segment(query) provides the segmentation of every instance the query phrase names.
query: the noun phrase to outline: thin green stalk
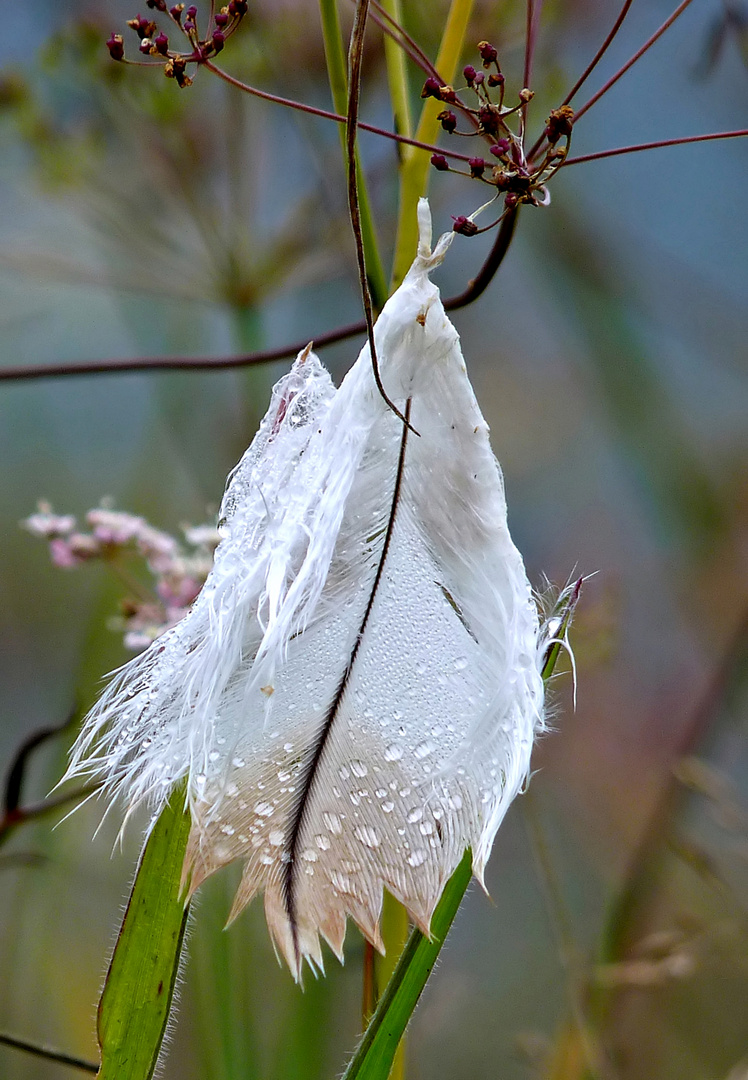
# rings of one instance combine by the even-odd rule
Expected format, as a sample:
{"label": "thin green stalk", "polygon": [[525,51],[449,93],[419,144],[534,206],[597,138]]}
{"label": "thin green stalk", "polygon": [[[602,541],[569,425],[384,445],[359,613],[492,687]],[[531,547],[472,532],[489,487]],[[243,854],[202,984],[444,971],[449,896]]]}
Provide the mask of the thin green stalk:
{"label": "thin green stalk", "polygon": [[[414,147],[404,146],[400,165],[400,197],[397,233],[391,287],[396,288],[404,278],[417,250],[417,201],[427,190],[430,159],[428,154]],[[447,85],[453,81],[462,52],[473,5],[473,0],[452,0],[435,66]],[[424,102],[415,138],[421,142],[434,143],[439,133],[439,123],[437,117],[442,105],[431,97]]]}
{"label": "thin green stalk", "polygon": [[[417,928],[412,931],[356,1052],[344,1074],[343,1080],[388,1080],[398,1047],[437,959],[472,876],[472,853],[468,850],[445,888],[431,921],[431,938],[426,938]],[[541,673],[545,684],[551,678],[562,647],[558,642],[564,640],[578,599],[582,580],[562,595],[566,597],[554,641],[547,652]]]}
{"label": "thin green stalk", "polygon": [[[393,113],[395,131],[410,137],[412,133],[412,121],[405,51],[388,33],[384,35],[384,47],[389,89]],[[381,6],[398,25],[402,25],[402,7],[401,0],[381,0]]]}
{"label": "thin green stalk", "polygon": [[430,940],[417,930],[412,931],[391,978],[364,1035],[361,1043],[343,1076],[343,1080],[385,1080],[389,1076],[401,1038],[417,1004],[472,876],[472,855],[468,850],[444,891],[432,918]]}
{"label": "thin green stalk", "polygon": [[[376,954],[374,959],[375,981],[376,988],[387,986],[392,978],[399,958],[407,942],[410,926],[407,912],[403,906],[385,890],[380,925],[382,937],[386,951],[384,956]],[[389,1080],[405,1080],[405,1040],[401,1039],[397,1048],[389,1076]]]}
{"label": "thin green stalk", "polygon": [[589,1080],[601,1080],[608,1075],[604,1055],[595,1031],[588,1018],[583,993],[583,973],[580,969],[579,952],[575,940],[571,920],[553,862],[540,816],[533,794],[530,790],[523,801],[524,819],[543,892],[560,959],[566,978],[566,986],[570,1006]]}
{"label": "thin green stalk", "polygon": [[[335,111],[346,116],[348,107],[348,92],[347,59],[342,37],[337,5],[337,0],[319,0],[320,13],[329,84]],[[388,295],[387,281],[381,257],[364,175],[357,150],[356,155],[356,171],[362,234],[368,278],[374,306],[379,310],[383,307]],[[340,131],[341,145],[345,161],[347,161],[346,129],[341,126]]]}

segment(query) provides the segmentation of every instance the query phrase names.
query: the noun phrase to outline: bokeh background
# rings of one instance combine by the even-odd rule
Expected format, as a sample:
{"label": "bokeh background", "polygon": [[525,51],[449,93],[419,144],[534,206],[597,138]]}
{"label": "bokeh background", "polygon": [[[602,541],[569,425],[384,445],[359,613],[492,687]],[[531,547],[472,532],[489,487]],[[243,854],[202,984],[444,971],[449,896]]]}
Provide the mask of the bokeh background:
{"label": "bokeh background", "polygon": [[[747,470],[748,216],[745,211],[747,144],[737,141],[663,150],[569,168],[554,181],[551,208],[524,211],[511,252],[485,296],[453,317],[506,480],[513,533],[535,582],[591,572],[575,627],[579,699],[573,712],[569,678],[557,681],[555,731],[538,748],[531,794],[515,804],[497,839],[484,894],[470,892],[408,1035],[409,1078],[584,1078],[580,1030],[601,1043],[607,1080],[744,1080],[748,1075],[748,756],[746,752]],[[113,65],[101,42],[136,13],[127,1],[5,3],[0,55],[0,364],[47,363],[150,354],[226,354],[311,337],[360,315],[337,132],[321,122],[240,95],[202,73],[187,92],[155,73]],[[228,472],[248,444],[284,363],[240,371],[108,375],[1,385],[0,766],[7,770],[22,739],[92,701],[103,674],[128,656],[110,622],[123,588],[98,564],[67,572],[51,566],[45,545],[18,528],[40,497],[80,517],[104,497],[170,531],[211,519]],[[112,853],[117,822],[110,819],[91,841],[102,810],[91,805],[52,831],[53,818],[15,831],[0,852],[0,1029],[94,1059],[94,1007],[140,846],[137,826]],[[274,959],[258,903],[224,934],[232,874],[208,882],[195,916],[165,1077],[241,1080],[337,1076],[359,1030],[362,943],[351,928],[345,968],[330,958],[328,976],[300,993]],[[746,125],[748,8],[742,3],[695,0],[680,22],[574,130],[574,152]],[[317,6],[309,0],[256,3],[223,65],[256,85],[329,106]],[[571,0],[546,5],[533,86],[538,125],[580,72],[616,16],[616,3]],[[524,12],[520,3],[477,3],[470,41],[494,40],[511,83],[520,86]],[[392,253],[396,205],[396,154],[392,145],[361,138],[383,251]],[[670,4],[650,0],[634,8],[590,88],[595,89],[669,15]],[[481,192],[465,180],[433,174],[430,189],[437,229],[479,205]],[[437,279],[446,296],[462,290],[491,241],[459,237]],[[370,33],[362,114],[390,124],[380,36]],[[66,737],[40,748],[24,785],[26,802],[45,796],[63,768]],[[406,25],[433,57],[445,4],[404,0]],[[10,1080],[51,1080],[72,1073],[0,1046],[0,1074]],[[323,353],[336,379],[353,363],[359,341]],[[411,70],[415,104],[421,79]]]}

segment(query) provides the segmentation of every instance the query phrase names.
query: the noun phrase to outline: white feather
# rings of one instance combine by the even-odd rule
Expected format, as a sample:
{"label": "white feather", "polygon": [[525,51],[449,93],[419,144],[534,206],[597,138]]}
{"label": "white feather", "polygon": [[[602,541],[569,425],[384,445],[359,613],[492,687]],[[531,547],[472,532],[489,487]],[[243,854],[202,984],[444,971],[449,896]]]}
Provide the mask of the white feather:
{"label": "white feather", "polygon": [[377,946],[383,885],[399,898],[425,932],[443,887],[469,845],[480,878],[499,823],[527,777],[534,733],[542,727],[543,689],[537,662],[538,618],[521,558],[509,535],[502,479],[465,368],[457,335],[427,274],[445,256],[451,233],[431,253],[428,205],[419,207],[421,242],[413,267],[376,322],[375,337],[381,376],[389,397],[411,417],[409,432],[376,391],[368,345],[336,393],[316,357],[306,355],[277,387],[261,430],[229,481],[222,511],[225,521],[214,569],[192,610],[180,624],[119,672],[88,719],[74,752],[69,773],[101,776],[133,804],[147,798],[157,811],[176,781],[186,775],[193,823],[186,864],[191,890],[222,865],[240,858],[246,866],[231,916],[263,889],[270,931],[298,979],[303,957],[321,966],[320,933],[340,956],[348,914]]}

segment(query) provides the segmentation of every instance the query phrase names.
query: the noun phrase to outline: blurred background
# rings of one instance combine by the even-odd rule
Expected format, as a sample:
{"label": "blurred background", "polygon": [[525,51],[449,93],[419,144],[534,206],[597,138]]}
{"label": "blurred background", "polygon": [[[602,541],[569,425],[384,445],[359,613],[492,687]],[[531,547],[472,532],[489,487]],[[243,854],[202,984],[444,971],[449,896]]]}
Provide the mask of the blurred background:
{"label": "blurred background", "polygon": [[[575,166],[555,179],[549,209],[525,209],[509,255],[483,298],[454,315],[472,380],[504,470],[513,532],[534,583],[590,572],[573,635],[579,671],[576,712],[568,676],[556,682],[555,731],[538,746],[530,795],[517,801],[499,833],[486,880],[492,898],[471,890],[408,1034],[408,1078],[581,1078],[586,1074],[580,1029],[602,1046],[609,1080],[746,1080],[748,1057],[747,469],[748,216],[744,208],[748,144],[738,141],[675,148]],[[136,11],[125,0],[5,3],[0,60],[0,365],[50,363],[155,354],[229,354],[306,339],[361,316],[337,129],[240,94],[202,72],[187,91],[155,72],[113,64],[103,43],[111,31],[123,32]],[[51,565],[46,545],[18,528],[41,498],[81,518],[104,497],[170,532],[212,519],[228,472],[250,441],[285,362],[239,371],[101,375],[0,385],[0,684],[0,766],[7,771],[22,740],[92,702],[104,674],[129,656],[111,623],[124,588],[97,563],[67,572]],[[89,805],[53,831],[54,817],[16,830],[0,850],[0,1030],[95,1059],[95,1006],[140,847],[137,826],[112,853],[118,822],[108,819],[92,842],[102,809]],[[330,956],[327,977],[299,992],[273,955],[258,902],[224,934],[233,876],[210,880],[197,906],[165,1077],[245,1080],[338,1075],[360,1029],[361,938],[350,928],[344,969]],[[748,5],[696,0],[675,27],[575,128],[573,152],[746,126]],[[330,107],[317,5],[310,0],[254,3],[222,66],[257,86]],[[618,13],[617,3],[569,0],[546,5],[534,78],[533,122],[541,125],[593,54]],[[477,2],[469,42],[495,42],[510,86],[521,86],[524,6]],[[361,137],[383,253],[389,259],[394,244],[397,157],[392,143]],[[594,90],[668,17],[670,3],[636,4],[589,89]],[[467,179],[431,175],[431,199],[438,232],[483,201]],[[460,292],[482,262],[490,237],[458,238],[437,280],[445,296]],[[368,38],[362,117],[390,126],[381,34]],[[69,735],[40,747],[24,783],[26,803],[45,796],[62,771]],[[433,58],[447,5],[403,0],[407,28]],[[0,1046],[0,1074],[10,1080],[50,1080],[74,1073]],[[337,380],[351,366],[360,340],[322,353]],[[410,69],[415,108],[423,76]]]}

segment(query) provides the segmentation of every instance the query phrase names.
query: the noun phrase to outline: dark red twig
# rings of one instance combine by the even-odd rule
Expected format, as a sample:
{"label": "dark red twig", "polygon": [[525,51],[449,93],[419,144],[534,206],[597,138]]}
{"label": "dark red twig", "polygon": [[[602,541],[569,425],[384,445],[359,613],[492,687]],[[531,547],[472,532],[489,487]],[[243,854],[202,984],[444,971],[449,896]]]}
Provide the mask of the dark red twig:
{"label": "dark red twig", "polygon": [[[129,373],[141,371],[177,370],[188,371],[206,371],[239,368],[286,359],[296,355],[308,345],[310,334],[302,340],[267,350],[227,357],[190,357],[178,356],[117,358],[55,366],[47,365],[22,365],[0,369],[0,380],[16,381],[73,376]],[[506,253],[513,234],[517,215],[516,211],[506,216],[498,232],[492,248],[482,266],[463,292],[446,300],[443,305],[450,311],[464,307],[480,297],[496,273]],[[313,336],[315,348],[320,349],[365,333],[367,324],[362,320]]]}
{"label": "dark red twig", "polygon": [[748,129],[704,134],[676,138],[626,146],[573,157],[565,160],[562,167],[642,151],[709,141],[744,137],[748,137]]}
{"label": "dark red twig", "polygon": [[686,9],[693,0],[683,0],[669,17],[650,37],[641,47],[587,102],[576,111],[575,122],[596,103],[657,41]]}
{"label": "dark red twig", "polygon": [[[341,124],[347,124],[347,117],[333,112],[288,99],[259,89],[243,82],[219,68],[209,60],[204,60],[203,65],[224,81],[249,94],[271,102]],[[358,128],[385,138],[421,149],[427,152],[437,152],[445,156],[466,162],[470,160],[470,155],[448,150],[433,144],[426,143],[363,121],[358,121]]]}
{"label": "dark red twig", "polygon": [[0,1033],[0,1043],[13,1048],[47,1060],[70,1066],[94,1075],[98,1074],[100,1068],[97,1064],[57,1050],[30,1042],[4,1033]]}

